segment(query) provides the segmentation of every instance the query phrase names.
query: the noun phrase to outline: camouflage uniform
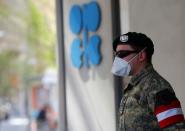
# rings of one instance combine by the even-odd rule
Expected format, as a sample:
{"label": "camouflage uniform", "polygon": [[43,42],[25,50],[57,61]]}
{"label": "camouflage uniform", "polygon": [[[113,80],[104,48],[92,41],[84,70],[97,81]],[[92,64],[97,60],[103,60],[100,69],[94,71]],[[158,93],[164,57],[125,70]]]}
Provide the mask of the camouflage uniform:
{"label": "camouflage uniform", "polygon": [[[170,98],[176,98],[173,90],[169,83],[165,80],[154,70],[152,65],[148,64],[140,73],[132,78],[128,86],[124,90],[123,96],[120,104],[119,115],[119,131],[161,131],[159,130],[168,131],[185,131],[185,127],[184,118],[183,119],[178,119],[172,122],[166,123],[165,123],[164,127],[160,127],[160,125],[156,116],[154,112],[158,104],[162,101],[163,101],[162,106],[159,107],[163,107],[167,105],[172,100]],[[162,97],[168,95],[174,96],[167,99],[169,98],[167,97]],[[182,117],[184,117],[182,113]]]}

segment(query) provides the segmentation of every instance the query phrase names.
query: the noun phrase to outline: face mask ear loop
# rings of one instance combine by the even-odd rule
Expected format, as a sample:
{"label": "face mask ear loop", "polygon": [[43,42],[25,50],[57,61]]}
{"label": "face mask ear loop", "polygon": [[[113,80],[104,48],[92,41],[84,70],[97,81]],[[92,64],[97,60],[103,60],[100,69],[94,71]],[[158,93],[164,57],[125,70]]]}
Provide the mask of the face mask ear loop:
{"label": "face mask ear loop", "polygon": [[147,47],[146,47],[143,49],[133,57],[127,62],[130,63],[133,59],[137,57],[139,53],[144,51]]}

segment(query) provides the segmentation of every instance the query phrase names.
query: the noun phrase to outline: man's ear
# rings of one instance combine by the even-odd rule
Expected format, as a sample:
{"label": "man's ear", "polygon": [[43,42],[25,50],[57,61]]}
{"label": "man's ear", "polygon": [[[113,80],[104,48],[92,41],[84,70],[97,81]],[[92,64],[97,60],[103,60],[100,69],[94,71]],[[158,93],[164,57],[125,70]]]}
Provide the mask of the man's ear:
{"label": "man's ear", "polygon": [[139,58],[138,56],[139,60],[140,62],[141,60],[141,62],[146,60],[146,56],[147,58],[146,53],[147,52],[143,51],[139,53]]}

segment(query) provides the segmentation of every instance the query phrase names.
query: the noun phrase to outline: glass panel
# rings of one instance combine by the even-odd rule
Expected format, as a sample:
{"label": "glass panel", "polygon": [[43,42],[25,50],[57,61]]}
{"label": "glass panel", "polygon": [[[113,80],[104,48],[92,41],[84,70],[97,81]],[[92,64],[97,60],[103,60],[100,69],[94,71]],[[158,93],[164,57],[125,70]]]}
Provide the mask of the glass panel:
{"label": "glass panel", "polygon": [[51,0],[0,0],[0,130],[7,131],[15,130],[16,131],[53,131],[57,130],[58,115],[58,97],[56,57],[55,49],[56,43],[56,32],[55,9],[55,1]]}

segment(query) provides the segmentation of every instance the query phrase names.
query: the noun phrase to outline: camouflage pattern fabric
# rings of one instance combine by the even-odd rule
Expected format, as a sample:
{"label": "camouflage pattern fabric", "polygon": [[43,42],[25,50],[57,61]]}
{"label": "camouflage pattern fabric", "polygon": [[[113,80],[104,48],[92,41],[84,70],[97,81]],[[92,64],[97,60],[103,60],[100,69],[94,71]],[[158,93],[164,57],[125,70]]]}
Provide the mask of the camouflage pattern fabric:
{"label": "camouflage pattern fabric", "polygon": [[160,128],[159,123],[155,114],[154,111],[157,104],[156,101],[156,94],[161,92],[162,91],[167,90],[174,93],[174,92],[170,84],[162,77],[156,72],[151,64],[149,64],[137,75],[132,77],[132,78],[129,84],[125,89],[124,87],[123,96],[120,104],[119,115],[119,131],[185,131],[185,125],[184,121],[179,121],[175,123],[169,124],[166,126],[162,128]]}

